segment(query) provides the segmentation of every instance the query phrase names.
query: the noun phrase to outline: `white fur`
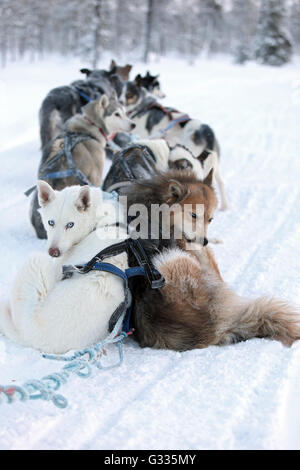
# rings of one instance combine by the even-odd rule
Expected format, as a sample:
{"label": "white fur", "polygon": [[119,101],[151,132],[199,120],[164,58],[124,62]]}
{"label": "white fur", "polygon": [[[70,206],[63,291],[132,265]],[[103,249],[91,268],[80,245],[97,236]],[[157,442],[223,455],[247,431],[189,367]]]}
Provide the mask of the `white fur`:
{"label": "white fur", "polygon": [[165,93],[161,90],[159,86],[155,86],[152,91],[152,95],[156,97],[157,98],[162,99],[166,97]]}
{"label": "white fur", "polygon": [[189,161],[192,165],[193,171],[198,179],[201,180],[205,179],[204,178],[204,173],[203,169],[199,160],[192,156],[190,152],[187,150],[181,147],[174,147],[170,152],[169,156],[169,160],[170,162],[174,162],[181,159],[185,159]]}
{"label": "white fur", "polygon": [[[54,229],[46,225],[50,245],[55,242],[61,250],[61,256],[54,259],[43,253],[32,254],[20,270],[13,286],[9,303],[0,304],[0,331],[13,340],[25,345],[50,353],[64,353],[71,349],[82,348],[104,339],[108,332],[108,323],[111,315],[124,298],[123,281],[113,274],[95,271],[84,275],[76,274],[70,279],[62,280],[62,265],[77,264],[88,261],[102,249],[127,237],[126,231],[122,228],[117,235],[115,227],[104,226],[105,210],[100,191],[96,189],[87,189],[90,193],[90,204],[84,211],[76,209],[82,188],[78,186],[66,188],[60,192],[49,190],[50,199],[41,210],[42,217],[45,222],[48,217],[56,221]],[[123,254],[107,260],[123,270],[127,268],[127,256]],[[75,227],[64,231],[65,223],[71,219]]]}
{"label": "white fur", "polygon": [[[179,143],[183,145],[189,149],[195,157],[199,156],[205,148],[203,145],[197,145],[192,141],[192,136],[195,131],[200,128],[202,121],[195,119],[191,119],[183,128],[179,124],[175,124],[167,133],[165,138],[168,143],[172,147]],[[205,179],[211,168],[214,168],[214,177],[217,182],[221,196],[221,203],[220,210],[225,210],[228,208],[228,204],[225,190],[225,186],[220,173],[219,160],[217,152],[212,152],[213,156],[212,158],[208,157],[204,163],[203,176]],[[161,130],[167,128],[170,122],[166,115],[156,126],[153,127],[150,136],[146,128],[146,124],[148,115],[146,113],[141,116],[138,116],[132,119],[136,125],[135,133],[139,135],[142,139],[146,138],[159,136]],[[176,119],[184,115],[184,113],[176,112],[172,112],[173,119]],[[138,106],[144,97],[143,97],[134,105],[127,107],[127,111],[131,110]],[[200,169],[198,164],[194,171],[200,174]]]}
{"label": "white fur", "polygon": [[[204,161],[203,176],[206,177],[212,168],[214,169],[214,177],[217,182],[221,195],[221,203],[220,210],[226,210],[228,206],[224,183],[221,176],[220,171],[219,160],[218,155],[216,151],[212,151],[210,156]],[[202,124],[200,120],[193,119],[185,125],[183,129],[182,144],[188,148],[196,157],[202,153],[206,146],[196,145],[193,141],[192,136],[195,131],[200,128],[201,124]]]}
{"label": "white fur", "polygon": [[110,135],[116,131],[125,132],[131,132],[132,128],[133,121],[127,116],[125,108],[120,104],[118,102],[118,105],[116,109],[111,115],[104,117],[104,121]]}
{"label": "white fur", "polygon": [[168,169],[169,149],[168,145],[164,139],[157,139],[149,140],[151,139],[147,139],[143,140],[139,140],[138,142],[140,145],[144,145],[150,148],[152,151],[156,159],[156,169],[160,171],[165,171]]}

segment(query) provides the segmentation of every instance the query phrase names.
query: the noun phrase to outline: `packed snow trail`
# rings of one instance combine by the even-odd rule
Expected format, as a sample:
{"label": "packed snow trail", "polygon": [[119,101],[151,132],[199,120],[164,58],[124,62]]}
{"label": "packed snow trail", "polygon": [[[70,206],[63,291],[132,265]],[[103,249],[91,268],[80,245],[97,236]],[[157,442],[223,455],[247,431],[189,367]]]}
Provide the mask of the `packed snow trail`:
{"label": "packed snow trail", "polygon": [[[225,347],[213,347],[181,353],[139,348],[131,338],[124,345],[124,364],[118,369],[100,372],[95,369],[91,378],[84,380],[74,376],[60,391],[69,400],[69,407],[62,411],[43,401],[0,405],[0,449],[253,449],[300,448],[300,342],[287,349],[277,342],[257,339]],[[223,244],[213,247],[223,277],[238,294],[253,297],[268,293],[300,305],[299,261],[300,223],[300,197],[299,192],[300,164],[299,154],[300,96],[297,86],[300,68],[299,62],[279,69],[251,64],[242,67],[230,65],[227,61],[199,61],[193,67],[173,59],[149,65],[150,70],[160,74],[162,86],[167,95],[164,102],[206,122],[212,126],[221,144],[221,166],[230,205],[229,211],[216,213],[210,228],[210,236],[222,239]],[[34,184],[40,157],[38,131],[38,108],[46,93],[55,86],[65,84],[79,77],[78,69],[86,64],[55,59],[35,64],[13,64],[0,72],[1,135],[0,146],[0,210],[1,220],[0,243],[0,299],[7,297],[15,274],[30,252],[45,249],[45,242],[36,239],[28,219],[29,201],[22,193]],[[15,344],[0,336],[0,384],[21,384],[28,379],[42,377],[61,368],[61,363],[44,360],[39,352]],[[132,74],[147,71],[144,65],[137,65]],[[107,67],[108,60],[100,66]]]}

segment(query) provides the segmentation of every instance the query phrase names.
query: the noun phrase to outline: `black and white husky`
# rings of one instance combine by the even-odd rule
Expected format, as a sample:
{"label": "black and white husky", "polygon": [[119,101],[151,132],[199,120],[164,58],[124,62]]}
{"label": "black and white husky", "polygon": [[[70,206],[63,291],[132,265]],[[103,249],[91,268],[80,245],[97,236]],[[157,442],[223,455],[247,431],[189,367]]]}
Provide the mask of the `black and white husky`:
{"label": "black and white husky", "polygon": [[165,98],[166,94],[162,91],[160,82],[158,79],[159,75],[151,75],[149,71],[147,71],[146,75],[142,76],[139,74],[135,77],[135,81],[139,82],[140,86],[145,88],[147,90],[154,96],[161,99]]}
{"label": "black and white husky", "polygon": [[210,168],[206,161],[209,155],[211,156],[210,161],[214,169],[214,176],[217,182],[221,195],[221,204],[220,209],[224,211],[228,207],[224,184],[221,177],[219,164],[220,150],[219,144],[211,127],[197,119],[192,119],[187,115],[173,108],[162,106],[156,98],[143,87],[141,85],[141,79],[139,78],[132,81],[126,82],[123,88],[122,93],[119,99],[125,106],[128,114],[136,125],[135,133],[144,139],[164,137],[171,147],[181,144],[192,152],[193,156],[198,159],[204,169],[204,179],[210,170]]}

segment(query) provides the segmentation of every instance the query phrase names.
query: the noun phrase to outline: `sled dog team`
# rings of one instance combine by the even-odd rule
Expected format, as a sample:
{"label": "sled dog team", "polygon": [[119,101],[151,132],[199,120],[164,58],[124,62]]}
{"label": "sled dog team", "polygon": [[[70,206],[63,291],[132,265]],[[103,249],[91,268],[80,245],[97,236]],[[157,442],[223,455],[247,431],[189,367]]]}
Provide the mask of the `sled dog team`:
{"label": "sled dog team", "polygon": [[[138,234],[137,225],[144,223],[148,228],[148,235],[155,231],[156,235],[140,237],[140,243],[154,267],[164,278],[166,284],[154,290],[144,277],[133,277],[130,287],[133,300],[130,321],[134,337],[142,347],[166,348],[179,351],[233,343],[255,337],[269,337],[289,346],[300,337],[300,323],[297,309],[283,301],[265,297],[253,300],[238,296],[224,282],[210,247],[208,229],[218,205],[214,182],[218,184],[222,210],[227,208],[226,194],[219,167],[219,145],[210,126],[158,101],[164,96],[157,75],[137,75],[133,81],[129,79],[131,65],[122,67],[112,61],[109,70],[81,70],[85,78],[50,91],[43,102],[40,111],[42,154],[36,187],[32,188],[30,219],[38,237],[47,239],[48,253],[33,253],[20,270],[12,287],[9,300],[0,302],[0,333],[21,344],[49,353],[61,354],[73,349],[84,348],[102,340],[107,336],[112,315],[125,300],[123,280],[112,272],[92,270],[84,274],[75,271],[71,277],[63,276],[63,266],[85,264],[102,250]],[[154,204],[172,209],[169,219],[170,237],[164,237],[161,220],[155,227],[150,212]],[[138,265],[136,259],[125,252],[114,253],[105,261],[122,271]],[[117,194],[127,197],[127,207],[122,220],[116,217]],[[139,224],[130,209],[137,205],[143,205],[147,210],[139,215]],[[112,158],[112,164],[103,182],[104,158]],[[182,231],[180,237],[174,236],[177,229]]]}

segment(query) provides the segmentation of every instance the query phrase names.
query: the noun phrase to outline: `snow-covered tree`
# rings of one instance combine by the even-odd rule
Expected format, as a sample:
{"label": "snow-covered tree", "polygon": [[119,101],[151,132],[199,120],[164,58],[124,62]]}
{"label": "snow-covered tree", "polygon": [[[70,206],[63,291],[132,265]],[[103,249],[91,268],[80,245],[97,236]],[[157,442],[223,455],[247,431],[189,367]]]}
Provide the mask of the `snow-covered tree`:
{"label": "snow-covered tree", "polygon": [[241,64],[248,60],[252,57],[251,43],[251,39],[254,36],[257,22],[257,11],[255,3],[251,0],[233,0],[232,9],[228,16],[229,23],[228,28],[230,32],[230,49],[233,54],[235,62]]}
{"label": "snow-covered tree", "polygon": [[289,17],[289,25],[292,38],[295,50],[299,53],[300,53],[300,0],[293,0],[293,2],[291,6]]}
{"label": "snow-covered tree", "polygon": [[223,15],[222,2],[215,0],[201,0],[198,20],[199,20],[198,26],[200,34],[200,45],[202,45],[203,50],[208,54],[222,50],[223,38],[223,28],[224,24],[223,19]]}
{"label": "snow-covered tree", "polygon": [[[234,53],[236,60],[242,62],[249,57],[256,57],[260,62],[279,64],[289,59],[291,48],[288,37],[283,28],[283,10],[286,5],[289,20],[288,24],[296,50],[300,51],[300,0],[111,0],[0,0],[0,60],[4,66],[8,60],[15,60],[26,55],[34,59],[51,52],[80,57],[84,60],[83,66],[97,66],[104,53],[109,53],[116,59],[128,61],[133,60],[148,59],[150,51],[156,55],[178,54],[191,61],[200,54],[223,52]],[[259,23],[258,20],[258,5],[261,5]],[[257,31],[257,41],[253,43]]]}
{"label": "snow-covered tree", "polygon": [[258,62],[269,65],[280,66],[290,61],[292,50],[291,42],[283,26],[285,7],[283,0],[261,0],[261,5],[260,10],[258,27],[255,46],[255,56]]}

